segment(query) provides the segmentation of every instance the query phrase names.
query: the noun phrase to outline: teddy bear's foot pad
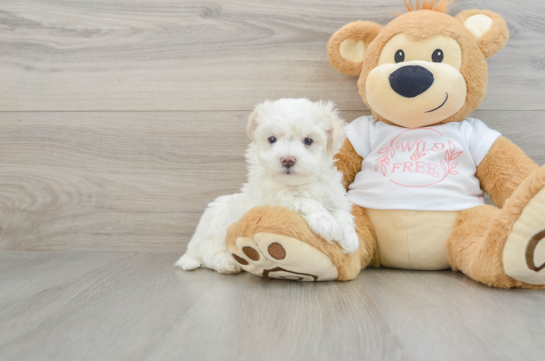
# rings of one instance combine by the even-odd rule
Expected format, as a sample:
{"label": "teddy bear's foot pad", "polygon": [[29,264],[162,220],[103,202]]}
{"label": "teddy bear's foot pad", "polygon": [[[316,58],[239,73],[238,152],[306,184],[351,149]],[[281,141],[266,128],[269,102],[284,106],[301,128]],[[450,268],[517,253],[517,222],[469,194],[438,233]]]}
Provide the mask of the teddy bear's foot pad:
{"label": "teddy bear's foot pad", "polygon": [[545,189],[543,189],[529,202],[522,212],[519,218],[515,223],[511,232],[507,238],[503,254],[503,261],[505,273],[509,276],[524,283],[535,285],[545,285]]}
{"label": "teddy bear's foot pad", "polygon": [[229,246],[233,256],[245,271],[266,278],[272,278],[301,281],[326,281],[338,279],[338,271],[331,261],[325,254],[305,243],[291,237],[269,233],[258,233],[250,237],[237,237],[235,245]]}

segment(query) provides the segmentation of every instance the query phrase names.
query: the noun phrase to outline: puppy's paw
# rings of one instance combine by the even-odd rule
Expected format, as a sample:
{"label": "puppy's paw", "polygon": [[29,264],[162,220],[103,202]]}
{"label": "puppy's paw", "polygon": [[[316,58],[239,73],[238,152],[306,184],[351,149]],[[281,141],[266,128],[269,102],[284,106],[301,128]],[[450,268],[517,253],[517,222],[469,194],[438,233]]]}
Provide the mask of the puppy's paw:
{"label": "puppy's paw", "polygon": [[241,268],[230,253],[226,252],[222,252],[214,256],[214,269],[218,272],[224,274],[235,274],[241,272]]}
{"label": "puppy's paw", "polygon": [[358,250],[359,246],[359,238],[355,230],[354,226],[344,225],[343,228],[343,236],[338,242],[342,249],[345,254],[350,254],[354,253]]}
{"label": "puppy's paw", "polygon": [[318,213],[307,217],[307,223],[312,231],[319,236],[328,242],[331,243],[340,239],[343,237],[343,230],[339,223],[335,219],[331,214],[327,213]]}
{"label": "puppy's paw", "polygon": [[189,256],[190,255],[184,254],[175,264],[175,266],[180,268],[186,271],[193,270],[200,267],[202,265],[201,262]]}

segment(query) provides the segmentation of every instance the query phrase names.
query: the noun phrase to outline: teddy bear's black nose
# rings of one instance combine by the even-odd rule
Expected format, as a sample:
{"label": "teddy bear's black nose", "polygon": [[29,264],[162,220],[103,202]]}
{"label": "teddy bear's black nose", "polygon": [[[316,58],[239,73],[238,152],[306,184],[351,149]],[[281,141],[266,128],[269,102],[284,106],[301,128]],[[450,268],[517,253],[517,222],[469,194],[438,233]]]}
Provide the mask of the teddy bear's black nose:
{"label": "teddy bear's black nose", "polygon": [[423,93],[430,88],[434,81],[433,73],[421,66],[412,65],[408,65],[400,68],[391,74],[389,78],[390,84],[393,90],[400,95],[404,97],[411,98],[415,97]]}

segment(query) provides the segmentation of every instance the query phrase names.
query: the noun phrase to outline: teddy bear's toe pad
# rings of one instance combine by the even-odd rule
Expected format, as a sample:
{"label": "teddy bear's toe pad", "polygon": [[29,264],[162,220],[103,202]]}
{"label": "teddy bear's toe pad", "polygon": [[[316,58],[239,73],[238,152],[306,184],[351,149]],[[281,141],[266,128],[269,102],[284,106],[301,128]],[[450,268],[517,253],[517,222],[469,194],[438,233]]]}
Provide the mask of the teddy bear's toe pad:
{"label": "teddy bear's toe pad", "polygon": [[543,189],[530,201],[521,214],[519,218],[515,223],[511,232],[507,238],[503,254],[503,261],[505,273],[509,276],[522,282],[534,285],[545,285],[545,189]]}
{"label": "teddy bear's toe pad", "polygon": [[250,237],[237,237],[235,244],[229,248],[233,256],[245,271],[267,278],[275,278],[302,281],[322,281],[335,280],[338,276],[338,270],[327,256],[315,248],[294,238],[270,233],[258,233]]}

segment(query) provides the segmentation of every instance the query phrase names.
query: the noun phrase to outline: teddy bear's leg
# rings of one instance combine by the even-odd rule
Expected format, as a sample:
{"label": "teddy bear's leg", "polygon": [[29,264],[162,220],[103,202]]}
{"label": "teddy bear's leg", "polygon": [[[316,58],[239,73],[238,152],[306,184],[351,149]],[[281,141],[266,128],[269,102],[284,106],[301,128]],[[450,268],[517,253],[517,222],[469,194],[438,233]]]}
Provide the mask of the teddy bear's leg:
{"label": "teddy bear's leg", "polygon": [[356,253],[348,255],[343,254],[341,247],[336,244],[330,244],[313,233],[302,218],[293,212],[282,207],[255,207],[227,230],[226,246],[245,271],[267,278],[275,278],[306,281],[349,280],[354,279],[363,267],[370,263],[377,264],[373,257],[376,253],[376,244],[374,233],[364,210],[358,207],[354,207],[354,213],[357,224],[356,231],[360,239],[360,247]]}
{"label": "teddy bear's leg", "polygon": [[455,270],[459,270],[474,279],[491,286],[506,288],[514,287],[540,289],[545,289],[545,166],[529,176],[505,203],[501,210],[491,206],[480,206],[460,212],[453,232],[447,244],[451,266]]}

